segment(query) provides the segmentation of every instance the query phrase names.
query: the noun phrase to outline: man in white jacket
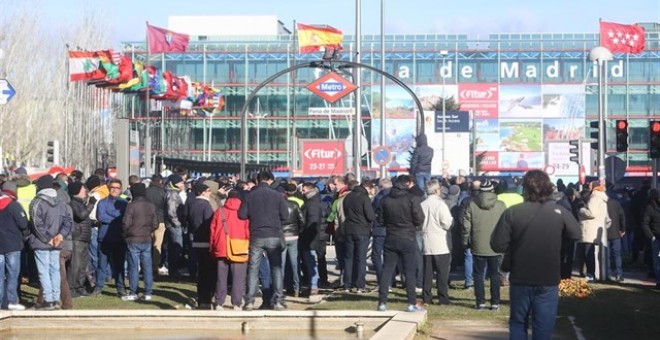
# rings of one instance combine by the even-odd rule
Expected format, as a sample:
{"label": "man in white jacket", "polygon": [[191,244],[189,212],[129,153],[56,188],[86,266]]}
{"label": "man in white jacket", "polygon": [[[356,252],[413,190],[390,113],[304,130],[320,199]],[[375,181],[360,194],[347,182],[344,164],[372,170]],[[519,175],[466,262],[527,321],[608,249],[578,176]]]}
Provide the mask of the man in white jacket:
{"label": "man in white jacket", "polygon": [[452,237],[449,231],[452,225],[453,219],[447,204],[441,199],[441,184],[436,180],[430,180],[426,186],[427,198],[421,204],[425,219],[422,229],[423,245],[423,261],[424,266],[423,281],[423,302],[426,304],[432,304],[432,286],[433,276],[435,275],[438,294],[438,300],[439,304],[451,304],[448,294],[448,282],[451,259],[451,253]]}

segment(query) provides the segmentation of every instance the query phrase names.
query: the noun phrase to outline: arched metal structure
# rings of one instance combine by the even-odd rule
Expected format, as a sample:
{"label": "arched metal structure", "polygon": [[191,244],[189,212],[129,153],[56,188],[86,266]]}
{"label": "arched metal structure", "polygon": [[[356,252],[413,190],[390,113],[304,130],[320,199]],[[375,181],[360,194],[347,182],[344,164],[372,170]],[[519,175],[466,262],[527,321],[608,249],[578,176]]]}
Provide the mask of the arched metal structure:
{"label": "arched metal structure", "polygon": [[[417,135],[424,133],[424,124],[423,109],[421,103],[413,91],[407,85],[397,78],[392,75],[377,68],[365,64],[348,61],[326,61],[324,60],[298,64],[277,72],[256,86],[249,95],[242,108],[240,116],[242,117],[241,124],[241,143],[240,178],[245,180],[246,176],[247,152],[248,139],[247,126],[248,114],[247,110],[259,91],[265,86],[281,76],[296,70],[304,68],[321,68],[331,70],[339,70],[351,68],[364,68],[375,72],[389,79],[404,89],[413,99],[417,107],[418,112],[417,127]],[[359,107],[356,115],[356,119],[361,119],[361,111]],[[385,112],[382,112],[383,117]]]}

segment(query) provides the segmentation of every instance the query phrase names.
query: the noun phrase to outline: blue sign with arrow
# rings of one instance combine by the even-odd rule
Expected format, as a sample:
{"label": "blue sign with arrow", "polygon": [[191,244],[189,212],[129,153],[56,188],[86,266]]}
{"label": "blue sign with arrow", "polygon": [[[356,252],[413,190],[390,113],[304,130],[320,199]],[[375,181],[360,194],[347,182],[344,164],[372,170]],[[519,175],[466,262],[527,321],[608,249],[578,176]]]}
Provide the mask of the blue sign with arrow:
{"label": "blue sign with arrow", "polygon": [[0,79],[0,105],[4,105],[8,103],[16,93],[15,91],[9,82],[5,79]]}

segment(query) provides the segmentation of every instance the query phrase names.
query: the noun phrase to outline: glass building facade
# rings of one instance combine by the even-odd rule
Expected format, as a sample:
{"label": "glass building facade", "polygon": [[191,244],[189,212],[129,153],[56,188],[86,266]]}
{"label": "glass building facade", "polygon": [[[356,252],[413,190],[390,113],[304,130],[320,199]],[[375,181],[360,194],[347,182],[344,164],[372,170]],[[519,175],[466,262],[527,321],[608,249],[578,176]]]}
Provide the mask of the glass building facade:
{"label": "glass building facade", "polygon": [[[598,70],[589,59],[590,50],[598,46],[598,33],[506,33],[475,39],[462,34],[406,34],[385,36],[384,69],[412,88],[428,110],[435,110],[438,99],[452,96],[465,110],[471,111],[469,141],[487,163],[477,163],[477,171],[522,171],[526,167],[567,166],[555,163],[557,157],[551,144],[590,136],[589,122],[598,118]],[[167,157],[236,162],[240,161],[240,112],[248,96],[256,86],[275,73],[299,63],[320,60],[320,54],[298,54],[294,35],[262,37],[193,37],[186,53],[150,54],[151,64],[180,76],[188,75],[194,81],[211,85],[222,92],[226,103],[223,111],[211,117],[195,114],[182,114],[175,110],[152,111],[147,119],[138,98],[125,102],[124,118],[130,118],[132,128],[143,136],[146,128],[150,128],[153,153]],[[298,169],[298,139],[345,139],[352,131],[352,117],[309,115],[309,108],[352,107],[353,94],[334,104],[328,104],[304,87],[326,72],[319,69],[303,69],[281,76],[260,90],[248,110],[248,163],[266,163],[289,169]],[[660,119],[660,30],[658,24],[644,24],[646,31],[646,49],[640,54],[614,54],[606,75],[607,152],[625,161],[629,172],[647,171],[650,163],[648,157],[648,120]],[[378,144],[380,108],[380,74],[362,69],[362,119],[370,150]],[[386,112],[388,134],[391,126],[400,126],[399,134],[413,135],[417,132],[408,128],[417,115],[399,112],[415,112],[411,102],[389,79],[386,83]],[[383,62],[379,35],[363,35],[360,62],[380,69]],[[629,152],[615,153],[614,119],[629,119]],[[144,60],[144,42],[126,42],[124,53],[136,59]],[[341,60],[353,60],[356,39],[348,34],[344,40]],[[486,104],[470,96],[491,91],[497,94]],[[400,146],[392,153],[400,159],[408,152]],[[365,157],[365,165],[375,167],[369,160]]]}

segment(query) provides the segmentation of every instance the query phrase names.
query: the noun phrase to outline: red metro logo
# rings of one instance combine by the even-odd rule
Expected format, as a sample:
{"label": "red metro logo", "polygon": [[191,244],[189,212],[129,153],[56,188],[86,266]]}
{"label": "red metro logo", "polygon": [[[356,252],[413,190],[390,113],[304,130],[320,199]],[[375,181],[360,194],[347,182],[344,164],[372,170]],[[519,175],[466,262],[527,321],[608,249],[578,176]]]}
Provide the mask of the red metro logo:
{"label": "red metro logo", "polygon": [[334,72],[329,72],[315,81],[306,86],[306,88],[323,99],[328,102],[333,103],[357,89],[357,87],[349,81],[345,79],[340,75]]}

